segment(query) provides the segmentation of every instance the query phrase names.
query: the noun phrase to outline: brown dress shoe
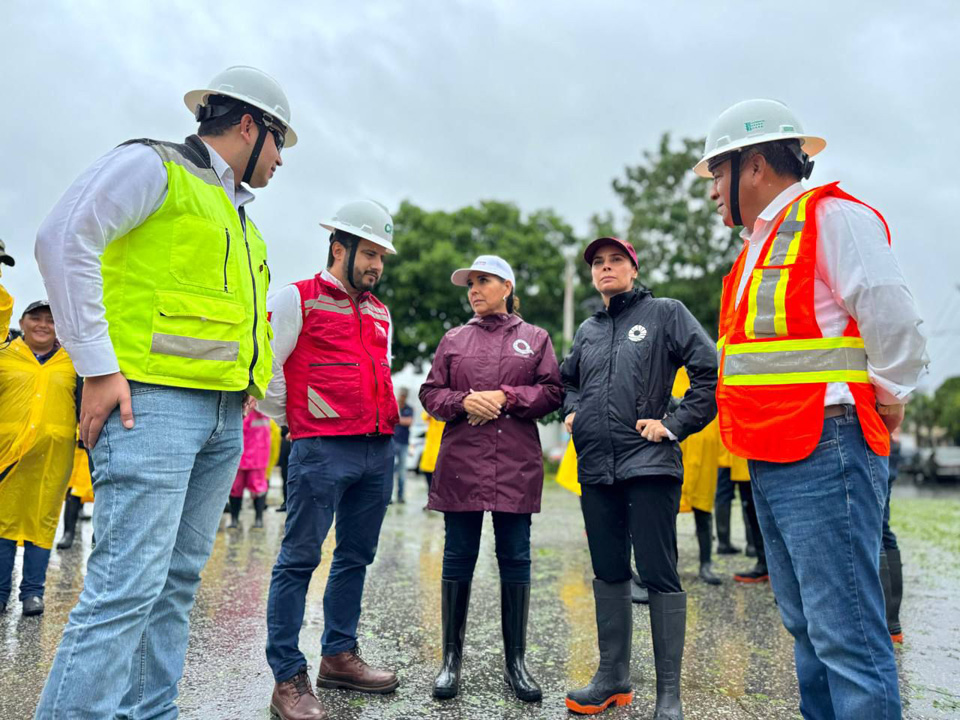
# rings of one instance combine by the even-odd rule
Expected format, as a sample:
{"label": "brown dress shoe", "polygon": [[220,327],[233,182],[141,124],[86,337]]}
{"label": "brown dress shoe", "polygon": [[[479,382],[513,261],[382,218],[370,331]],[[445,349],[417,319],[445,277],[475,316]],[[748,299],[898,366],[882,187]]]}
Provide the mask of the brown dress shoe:
{"label": "brown dress shoe", "polygon": [[341,688],[371,693],[386,694],[393,692],[400,684],[395,672],[371,668],[361,657],[359,646],[351,650],[330,656],[323,655],[317,680],[317,688]]}
{"label": "brown dress shoe", "polygon": [[319,702],[314,692],[307,671],[307,667],[303,667],[292,679],[282,682],[276,683],[271,700],[270,707],[272,713],[284,720],[328,720],[328,716]]}

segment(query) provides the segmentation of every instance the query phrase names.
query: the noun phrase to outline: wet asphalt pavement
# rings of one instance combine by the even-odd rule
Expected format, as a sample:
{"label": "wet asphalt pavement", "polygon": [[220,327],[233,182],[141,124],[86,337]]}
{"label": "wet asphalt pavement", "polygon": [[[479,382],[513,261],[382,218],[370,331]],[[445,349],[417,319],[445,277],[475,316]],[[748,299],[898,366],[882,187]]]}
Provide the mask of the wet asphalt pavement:
{"label": "wet asphalt pavement", "polygon": [[[533,523],[533,582],[527,664],[544,689],[544,702],[525,706],[514,698],[502,680],[498,577],[489,518],[486,522],[469,613],[460,697],[447,701],[433,701],[430,691],[440,660],[440,590],[443,526],[442,515],[424,512],[425,490],[422,479],[410,477],[407,503],[388,508],[376,561],[368,573],[360,631],[362,653],[371,664],[395,668],[401,679],[400,689],[391,696],[370,696],[344,691],[320,691],[319,696],[333,718],[346,720],[397,719],[566,718],[564,692],[587,683],[595,670],[597,653],[589,558],[577,498],[550,482],[545,490],[543,510]],[[725,584],[713,588],[696,580],[697,552],[693,519],[689,514],[679,518],[681,577],[690,596],[683,674],[684,715],[691,720],[800,718],[791,638],[782,627],[769,586],[738,586],[729,577],[753,565],[744,555],[713,558]],[[208,719],[266,719],[273,680],[264,657],[266,602],[271,568],[279,548],[285,514],[275,512],[274,489],[265,530],[253,530],[253,512],[245,507],[239,531],[220,530],[192,615],[191,641],[180,691],[181,717]],[[901,535],[906,589],[902,616],[907,642],[898,652],[905,718],[960,718],[960,564],[955,553],[922,535]],[[80,591],[91,537],[90,523],[81,523],[83,541],[67,551],[53,551],[47,582],[45,616],[24,619],[15,595],[0,623],[0,719],[31,718],[65,621]],[[656,687],[647,607],[634,605],[633,705],[602,714],[610,720],[652,717]],[[301,642],[314,676],[319,662],[323,591],[333,542],[329,537],[322,563],[311,584]],[[742,524],[735,518],[734,539],[743,539]],[[13,585],[19,581],[19,558]],[[956,537],[958,527],[945,529]]]}

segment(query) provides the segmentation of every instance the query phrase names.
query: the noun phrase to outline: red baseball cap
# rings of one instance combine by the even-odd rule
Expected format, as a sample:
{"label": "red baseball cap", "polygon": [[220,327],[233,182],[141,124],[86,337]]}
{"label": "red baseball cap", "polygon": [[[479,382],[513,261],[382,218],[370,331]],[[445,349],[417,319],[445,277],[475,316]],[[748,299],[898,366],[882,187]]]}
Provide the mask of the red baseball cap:
{"label": "red baseball cap", "polygon": [[604,245],[613,244],[620,246],[628,255],[636,268],[639,269],[638,261],[635,249],[630,242],[614,237],[601,237],[591,242],[585,250],[583,256],[585,261],[588,265],[592,264],[592,260],[598,249]]}

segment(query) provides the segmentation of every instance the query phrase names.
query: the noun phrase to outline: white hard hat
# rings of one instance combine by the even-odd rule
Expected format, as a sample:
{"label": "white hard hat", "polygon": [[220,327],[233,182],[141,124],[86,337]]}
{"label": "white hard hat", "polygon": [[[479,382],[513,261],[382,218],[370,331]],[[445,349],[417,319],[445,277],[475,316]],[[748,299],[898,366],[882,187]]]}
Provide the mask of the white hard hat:
{"label": "white hard hat", "polygon": [[198,109],[206,105],[210,97],[217,95],[236,99],[261,110],[280,122],[285,128],[284,147],[289,148],[296,144],[297,136],[290,124],[291,113],[287,97],[278,82],[268,74],[250,66],[232,66],[215,76],[208,84],[207,88],[190,91],[184,97],[185,106],[196,115]]}
{"label": "white hard hat", "polygon": [[788,107],[779,101],[768,99],[753,99],[740,102],[722,112],[709,131],[705,145],[703,157],[694,168],[695,174],[708,178],[712,177],[708,167],[710,160],[739,149],[767,142],[795,139],[800,140],[802,152],[809,156],[814,156],[826,147],[826,141],[821,137],[806,135],[799,120]]}
{"label": "white hard hat", "polygon": [[514,272],[508,262],[499,256],[491,255],[481,255],[475,259],[471,267],[458,269],[451,275],[451,281],[454,285],[466,287],[470,273],[475,271],[496,276],[504,280],[509,280],[516,287]]}
{"label": "white hard hat", "polygon": [[396,250],[393,244],[393,221],[391,216],[384,206],[374,201],[368,200],[361,200],[349,203],[340,208],[331,220],[319,223],[322,227],[332,232],[338,230],[345,232],[370,241],[386,249],[389,254],[396,254]]}

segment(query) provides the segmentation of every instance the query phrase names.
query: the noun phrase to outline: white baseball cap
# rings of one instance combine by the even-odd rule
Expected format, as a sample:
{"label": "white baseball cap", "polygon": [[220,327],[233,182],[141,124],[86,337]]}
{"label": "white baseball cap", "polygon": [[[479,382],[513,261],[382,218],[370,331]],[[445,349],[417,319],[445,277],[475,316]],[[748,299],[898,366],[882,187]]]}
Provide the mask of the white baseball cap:
{"label": "white baseball cap", "polygon": [[516,287],[515,277],[512,268],[503,258],[493,255],[480,255],[473,263],[471,267],[458,269],[451,276],[451,282],[457,286],[466,287],[469,274],[473,272],[480,272],[496,276],[504,280],[509,280]]}

